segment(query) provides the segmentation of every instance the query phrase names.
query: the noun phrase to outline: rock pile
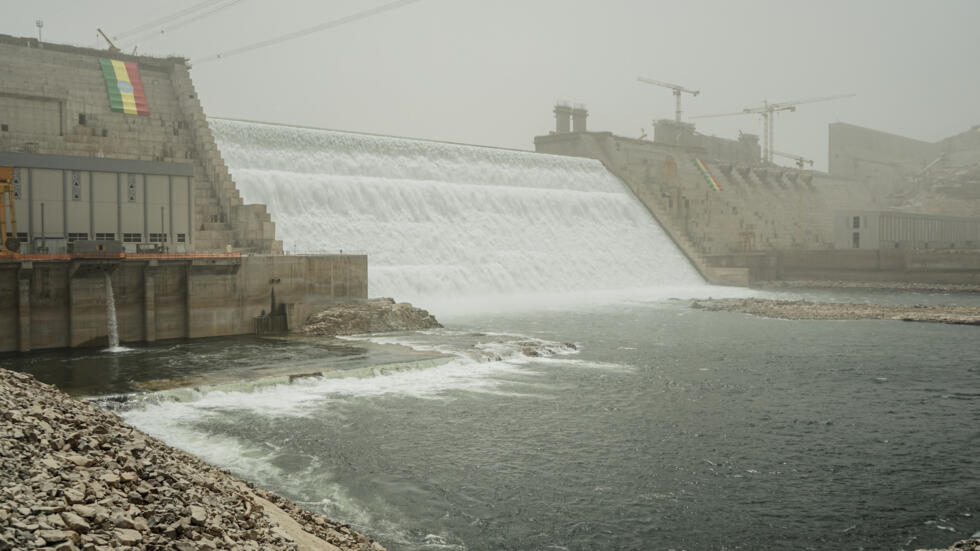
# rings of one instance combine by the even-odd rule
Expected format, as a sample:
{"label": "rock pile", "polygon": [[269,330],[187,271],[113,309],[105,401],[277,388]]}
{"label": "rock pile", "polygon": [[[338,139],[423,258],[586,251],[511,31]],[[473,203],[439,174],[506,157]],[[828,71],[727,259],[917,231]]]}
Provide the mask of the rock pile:
{"label": "rock pile", "polygon": [[692,308],[714,311],[728,311],[745,313],[763,317],[798,320],[843,320],[883,319],[973,325],[980,325],[980,307],[936,305],[888,305],[861,303],[814,302],[803,300],[777,300],[749,298],[745,299],[711,299],[692,302]]}
{"label": "rock pile", "polygon": [[336,306],[310,316],[303,330],[305,334],[319,336],[349,335],[367,333],[378,333],[396,331],[418,330],[443,327],[428,311],[414,307],[408,303],[396,303],[392,298],[378,298],[362,302]]}
{"label": "rock pile", "polygon": [[973,537],[973,538],[956,542],[953,546],[943,549],[931,549],[933,550],[921,549],[916,551],[980,551],[980,538]]}
{"label": "rock pile", "polygon": [[170,447],[122,422],[118,417],[76,400],[26,375],[0,369],[0,551],[40,548],[62,551],[124,549],[174,549],[180,551],[293,549],[379,551],[384,547],[342,525],[302,510],[278,496],[252,490],[244,483],[192,456]]}

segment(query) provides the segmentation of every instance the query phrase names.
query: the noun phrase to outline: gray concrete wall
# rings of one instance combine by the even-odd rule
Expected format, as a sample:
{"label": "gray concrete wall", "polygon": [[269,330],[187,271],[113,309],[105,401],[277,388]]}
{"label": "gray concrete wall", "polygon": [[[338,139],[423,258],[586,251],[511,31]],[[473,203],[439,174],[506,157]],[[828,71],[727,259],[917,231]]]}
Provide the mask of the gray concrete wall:
{"label": "gray concrete wall", "polygon": [[931,143],[844,123],[831,123],[829,127],[829,174],[833,177],[854,180],[873,187],[875,195],[884,196],[896,192],[905,186],[907,180],[939,157],[943,150],[940,144]]}
{"label": "gray concrete wall", "polygon": [[107,342],[105,271],[111,275],[121,342],[151,342],[162,339],[206,337],[253,333],[255,316],[273,311],[273,294],[276,306],[283,305],[290,328],[300,328],[310,314],[339,302],[367,299],[367,257],[362,255],[329,255],[325,256],[256,256],[142,260],[75,259],[68,261],[2,262],[0,269],[0,352],[66,347],[105,346]]}
{"label": "gray concrete wall", "polygon": [[777,251],[706,256],[706,261],[711,268],[729,270],[744,269],[749,284],[769,281],[838,281],[884,283],[918,283],[980,285],[980,251],[935,251],[902,249],[884,250],[849,249],[845,250],[802,251]]}
{"label": "gray concrete wall", "polygon": [[[94,159],[134,160],[190,165],[191,192],[185,203],[192,213],[191,227],[195,238],[187,249],[199,251],[224,250],[227,245],[246,251],[281,254],[283,245],[275,239],[274,226],[263,205],[245,205],[221,160],[183,58],[153,58],[49,43],[39,44],[37,40],[0,35],[0,124],[7,128],[0,131],[0,153],[25,153],[48,157],[76,156],[79,166]],[[111,111],[99,57],[131,62],[138,66],[148,102],[149,117]],[[124,186],[130,174],[137,176],[141,207],[125,207],[129,220],[142,211],[144,240],[149,241],[149,233],[164,233],[148,227],[159,217],[159,207],[171,204],[160,178],[150,178],[153,172],[79,167],[59,168],[82,170],[83,191],[92,177],[90,171],[122,174]],[[85,206],[70,202],[67,207],[49,217],[52,231],[80,233],[66,228],[82,217]],[[38,173],[39,200],[64,201],[64,190],[58,187],[57,175]],[[143,193],[143,179],[149,179],[147,193]],[[32,165],[10,163],[23,169]]]}

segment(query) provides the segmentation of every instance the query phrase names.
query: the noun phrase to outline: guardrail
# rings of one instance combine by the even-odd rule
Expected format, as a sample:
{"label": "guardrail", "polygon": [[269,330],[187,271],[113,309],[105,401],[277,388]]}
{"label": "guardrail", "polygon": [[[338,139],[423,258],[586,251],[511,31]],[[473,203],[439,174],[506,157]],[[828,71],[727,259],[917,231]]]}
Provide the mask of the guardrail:
{"label": "guardrail", "polygon": [[318,250],[314,251],[310,250],[284,250],[284,255],[291,256],[313,256],[336,255],[368,255],[367,251],[362,250],[342,249],[338,249],[336,250]]}
{"label": "guardrail", "polygon": [[241,252],[222,253],[122,253],[68,253],[46,254],[17,254],[0,257],[0,262],[45,261],[61,261],[86,259],[97,260],[115,260],[180,259],[211,258],[241,258]]}

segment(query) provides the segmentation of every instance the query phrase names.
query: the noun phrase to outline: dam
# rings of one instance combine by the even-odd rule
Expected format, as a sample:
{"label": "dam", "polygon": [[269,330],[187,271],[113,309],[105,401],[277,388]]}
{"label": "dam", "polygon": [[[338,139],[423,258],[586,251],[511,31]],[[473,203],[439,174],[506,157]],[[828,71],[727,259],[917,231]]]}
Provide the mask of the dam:
{"label": "dam", "polygon": [[625,289],[703,286],[703,280],[625,185],[594,160],[482,147],[237,121],[211,119],[210,127],[245,201],[267,205],[285,249],[301,252],[331,250],[346,247],[366,252],[371,260],[368,284],[372,294],[425,304],[466,298],[548,293],[568,294]]}

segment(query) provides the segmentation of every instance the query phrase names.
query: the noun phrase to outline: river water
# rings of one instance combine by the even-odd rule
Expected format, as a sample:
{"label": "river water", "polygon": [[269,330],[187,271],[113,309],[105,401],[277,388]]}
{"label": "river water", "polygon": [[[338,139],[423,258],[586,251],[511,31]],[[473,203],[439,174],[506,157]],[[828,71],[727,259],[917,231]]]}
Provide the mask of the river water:
{"label": "river water", "polygon": [[[690,309],[687,301],[623,301],[585,308],[446,318],[447,329],[320,343],[247,338],[171,343],[111,356],[118,368],[98,393],[131,391],[135,379],[207,374],[215,380],[228,369],[238,378],[276,363],[350,371],[351,376],[244,388],[220,385],[203,392],[182,391],[147,395],[118,409],[125,421],[311,508],[356,525],[393,550],[482,549],[904,549],[944,545],[980,530],[980,462],[980,365],[976,358],[976,328],[890,321],[785,321]],[[108,354],[42,354],[19,367],[71,387],[66,374],[91,371]],[[442,365],[366,375],[364,366],[398,363],[442,353]]]}

